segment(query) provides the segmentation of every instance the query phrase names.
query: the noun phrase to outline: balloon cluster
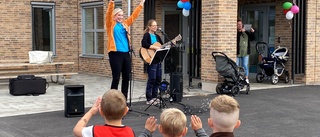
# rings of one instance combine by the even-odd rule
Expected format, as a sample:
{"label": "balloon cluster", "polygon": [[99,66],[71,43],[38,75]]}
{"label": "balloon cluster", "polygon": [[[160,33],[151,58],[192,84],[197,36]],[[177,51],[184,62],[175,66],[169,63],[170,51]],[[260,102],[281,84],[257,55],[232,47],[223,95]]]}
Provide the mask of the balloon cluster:
{"label": "balloon cluster", "polygon": [[183,9],[182,12],[182,13],[185,17],[189,16],[191,7],[191,2],[190,4],[189,0],[179,0],[177,3],[177,5],[178,7]]}
{"label": "balloon cluster", "polygon": [[299,7],[295,4],[290,3],[292,2],[285,2],[283,5],[283,13],[286,15],[286,19],[291,20],[293,17],[295,13],[296,15],[299,11]]}

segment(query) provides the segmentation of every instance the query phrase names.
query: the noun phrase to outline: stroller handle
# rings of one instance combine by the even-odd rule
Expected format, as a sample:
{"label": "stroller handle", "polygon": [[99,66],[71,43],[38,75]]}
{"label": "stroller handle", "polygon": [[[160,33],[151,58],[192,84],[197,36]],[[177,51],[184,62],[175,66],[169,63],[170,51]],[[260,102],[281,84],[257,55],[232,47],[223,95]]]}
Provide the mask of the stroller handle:
{"label": "stroller handle", "polygon": [[230,60],[226,54],[222,52],[214,52],[216,51],[212,52],[212,55],[214,59],[216,59],[216,55],[218,54],[222,54],[225,58],[226,56],[226,58],[229,62]]}
{"label": "stroller handle", "polygon": [[214,52],[216,51],[212,52],[212,56],[215,57],[215,54],[221,54],[227,57],[225,53],[221,52]]}

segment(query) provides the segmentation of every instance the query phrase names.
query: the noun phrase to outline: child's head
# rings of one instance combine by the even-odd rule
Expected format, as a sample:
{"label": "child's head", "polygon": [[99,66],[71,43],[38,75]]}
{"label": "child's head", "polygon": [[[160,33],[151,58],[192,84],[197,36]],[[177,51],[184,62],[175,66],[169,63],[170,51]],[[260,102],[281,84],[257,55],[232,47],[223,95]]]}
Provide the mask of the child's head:
{"label": "child's head", "polygon": [[240,108],[239,104],[234,98],[227,95],[219,95],[212,100],[210,106],[210,118],[208,119],[208,123],[210,127],[215,131],[213,132],[233,132],[234,129],[239,127],[241,123],[239,119],[239,114]]}
{"label": "child's head", "polygon": [[106,118],[106,120],[115,121],[113,120],[118,120],[122,119],[124,115],[128,112],[128,108],[126,102],[126,100],[124,96],[120,91],[113,89],[112,89],[108,91],[104,93],[104,94],[102,97],[100,109],[100,114]]}
{"label": "child's head", "polygon": [[183,136],[187,133],[187,129],[186,125],[187,119],[185,115],[181,110],[174,108],[169,108],[167,109],[166,109],[161,113],[160,118],[159,132],[164,135],[172,137]]}

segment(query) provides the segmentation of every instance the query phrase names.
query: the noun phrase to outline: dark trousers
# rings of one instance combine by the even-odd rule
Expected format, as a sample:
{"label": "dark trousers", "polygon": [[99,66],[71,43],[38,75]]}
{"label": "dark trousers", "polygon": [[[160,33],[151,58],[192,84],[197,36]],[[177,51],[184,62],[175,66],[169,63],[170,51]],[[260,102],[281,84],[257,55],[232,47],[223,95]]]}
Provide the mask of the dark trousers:
{"label": "dark trousers", "polygon": [[120,73],[122,73],[122,80],[121,91],[127,100],[128,92],[129,82],[129,78],[131,71],[131,60],[129,52],[109,52],[109,60],[112,72],[112,78],[111,89],[118,89],[118,86],[120,78]]}
{"label": "dark trousers", "polygon": [[160,85],[162,77],[162,67],[161,63],[157,64],[154,64],[148,65],[148,69],[147,70],[148,74],[148,78],[146,90],[146,95],[147,101],[149,101],[153,98],[156,98],[158,94],[159,85]]}

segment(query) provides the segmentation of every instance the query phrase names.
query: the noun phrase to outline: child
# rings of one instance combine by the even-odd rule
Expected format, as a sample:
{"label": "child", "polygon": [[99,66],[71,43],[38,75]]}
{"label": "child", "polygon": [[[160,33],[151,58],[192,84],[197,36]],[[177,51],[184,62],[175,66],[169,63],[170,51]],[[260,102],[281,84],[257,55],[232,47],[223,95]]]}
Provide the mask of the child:
{"label": "child", "polygon": [[[156,131],[155,130],[155,127],[158,126],[158,129],[161,134],[163,134],[163,137],[180,137],[185,136],[188,130],[186,126],[187,120],[185,115],[181,110],[174,108],[168,108],[163,111],[160,116],[160,126],[156,125],[156,119],[149,118],[146,122],[144,131],[141,133],[139,137],[152,137],[152,132]],[[202,127],[202,125],[201,121],[199,117],[193,115],[192,124],[192,128],[195,132],[198,137],[208,137],[208,135],[207,135]]]}
{"label": "child", "polygon": [[160,116],[160,124],[158,127],[160,133],[163,134],[164,137],[180,137],[185,136],[188,130],[188,129],[186,126],[187,120],[185,115],[181,110],[174,108],[168,108],[163,111]]}
{"label": "child", "polygon": [[[208,124],[213,131],[213,134],[210,135],[210,137],[234,137],[233,131],[234,129],[239,127],[241,123],[239,119],[239,107],[240,109],[238,102],[233,98],[227,95],[219,95],[212,100],[210,106],[210,118],[208,118]],[[191,122],[192,128],[195,132],[197,137],[205,137],[207,136],[203,128],[202,127],[202,123],[200,118],[192,114],[191,118]]]}
{"label": "child", "polygon": [[208,124],[213,131],[213,134],[210,135],[210,137],[217,137],[221,136],[226,137],[232,137],[234,136],[233,131],[240,126],[241,122],[239,119],[239,116],[240,108],[239,104],[234,98],[227,95],[219,95],[212,100],[210,106],[210,118],[208,118]]}
{"label": "child", "polygon": [[[73,130],[74,135],[78,137],[108,136],[125,137],[133,137],[135,136],[134,132],[131,127],[126,126],[122,124],[122,119],[127,113],[129,109],[127,106],[125,96],[119,91],[114,89],[110,89],[112,90],[107,91],[103,96],[98,98],[95,103],[92,107],[78,122],[75,126]],[[104,118],[105,124],[106,125],[95,125],[86,127],[87,124],[93,115],[94,115],[99,111],[101,116]],[[153,118],[155,117],[151,117],[147,119],[146,123],[147,123],[151,123],[145,126],[146,129],[152,132],[154,131],[153,129],[157,121]]]}

